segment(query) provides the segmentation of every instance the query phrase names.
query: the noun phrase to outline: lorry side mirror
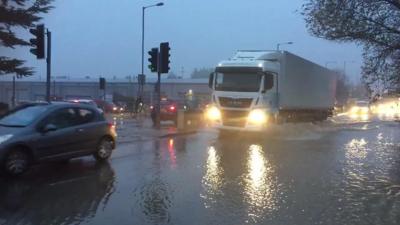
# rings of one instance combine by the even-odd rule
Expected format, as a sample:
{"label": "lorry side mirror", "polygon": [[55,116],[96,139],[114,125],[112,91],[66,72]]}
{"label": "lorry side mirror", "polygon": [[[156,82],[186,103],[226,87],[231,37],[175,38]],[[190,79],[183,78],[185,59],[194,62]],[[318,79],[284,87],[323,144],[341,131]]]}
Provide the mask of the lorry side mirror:
{"label": "lorry side mirror", "polygon": [[268,90],[273,88],[274,84],[274,75],[272,74],[266,74],[264,80],[264,87],[263,92],[267,91]]}
{"label": "lorry side mirror", "polygon": [[209,79],[209,85],[208,83],[209,88],[212,88],[213,87],[214,75],[215,74],[213,71],[211,74],[210,72]]}

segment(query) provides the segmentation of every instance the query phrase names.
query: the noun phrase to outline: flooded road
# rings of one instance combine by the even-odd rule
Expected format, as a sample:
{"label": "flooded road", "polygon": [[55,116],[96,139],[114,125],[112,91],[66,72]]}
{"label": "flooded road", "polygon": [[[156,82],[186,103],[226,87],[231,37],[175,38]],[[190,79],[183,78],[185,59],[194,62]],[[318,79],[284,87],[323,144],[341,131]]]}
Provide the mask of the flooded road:
{"label": "flooded road", "polygon": [[400,224],[400,123],[377,120],[348,120],[336,118],[320,124],[289,124],[274,129],[261,138],[240,134],[218,138],[218,132],[207,128],[195,135],[129,142],[119,146],[110,162],[106,164],[96,164],[90,157],[72,160],[69,164],[48,164],[35,167],[31,172],[17,179],[0,178],[0,224],[217,224]]}

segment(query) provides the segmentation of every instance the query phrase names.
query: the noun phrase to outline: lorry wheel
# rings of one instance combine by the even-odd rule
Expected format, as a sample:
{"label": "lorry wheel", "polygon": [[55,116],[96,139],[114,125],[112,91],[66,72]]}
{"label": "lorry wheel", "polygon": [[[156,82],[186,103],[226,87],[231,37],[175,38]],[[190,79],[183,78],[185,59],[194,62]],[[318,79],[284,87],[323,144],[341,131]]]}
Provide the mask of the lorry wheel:
{"label": "lorry wheel", "polygon": [[285,115],[279,115],[276,119],[276,123],[278,124],[282,124],[287,123],[288,119]]}

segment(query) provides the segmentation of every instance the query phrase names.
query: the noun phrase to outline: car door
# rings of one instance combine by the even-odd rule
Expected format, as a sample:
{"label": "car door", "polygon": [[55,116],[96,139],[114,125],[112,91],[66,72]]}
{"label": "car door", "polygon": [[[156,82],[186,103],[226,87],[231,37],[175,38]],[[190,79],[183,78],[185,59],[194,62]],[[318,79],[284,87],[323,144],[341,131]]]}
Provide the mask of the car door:
{"label": "car door", "polygon": [[82,147],[82,151],[91,151],[95,150],[97,145],[99,141],[102,136],[103,131],[102,130],[103,123],[97,119],[97,113],[93,109],[78,107],[74,110],[76,110],[78,120],[78,124],[76,128],[77,132],[82,133],[78,137]]}
{"label": "car door", "polygon": [[76,110],[72,107],[67,107],[56,110],[48,115],[40,124],[40,128],[38,129],[45,127],[50,124],[56,128],[55,130],[46,132],[42,132],[36,142],[37,155],[42,159],[67,156],[75,152],[80,151],[81,147],[81,141],[79,137],[81,135],[77,129],[78,121]]}

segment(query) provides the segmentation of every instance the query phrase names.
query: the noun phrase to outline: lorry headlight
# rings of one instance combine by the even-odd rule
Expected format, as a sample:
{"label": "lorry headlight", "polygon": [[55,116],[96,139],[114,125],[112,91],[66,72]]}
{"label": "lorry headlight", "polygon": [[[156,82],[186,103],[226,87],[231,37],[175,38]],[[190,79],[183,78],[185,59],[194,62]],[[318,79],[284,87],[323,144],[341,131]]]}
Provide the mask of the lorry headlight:
{"label": "lorry headlight", "polygon": [[8,140],[14,136],[11,134],[6,134],[8,135],[4,135],[0,136],[0,144],[2,144],[2,143],[7,141]]}
{"label": "lorry headlight", "polygon": [[207,109],[206,114],[207,119],[212,120],[220,120],[221,118],[221,114],[220,110],[216,107],[215,106],[211,106],[211,107]]}
{"label": "lorry headlight", "polygon": [[266,122],[267,122],[267,116],[265,112],[263,110],[259,109],[253,109],[249,114],[248,118],[248,122],[255,124],[262,124]]}

